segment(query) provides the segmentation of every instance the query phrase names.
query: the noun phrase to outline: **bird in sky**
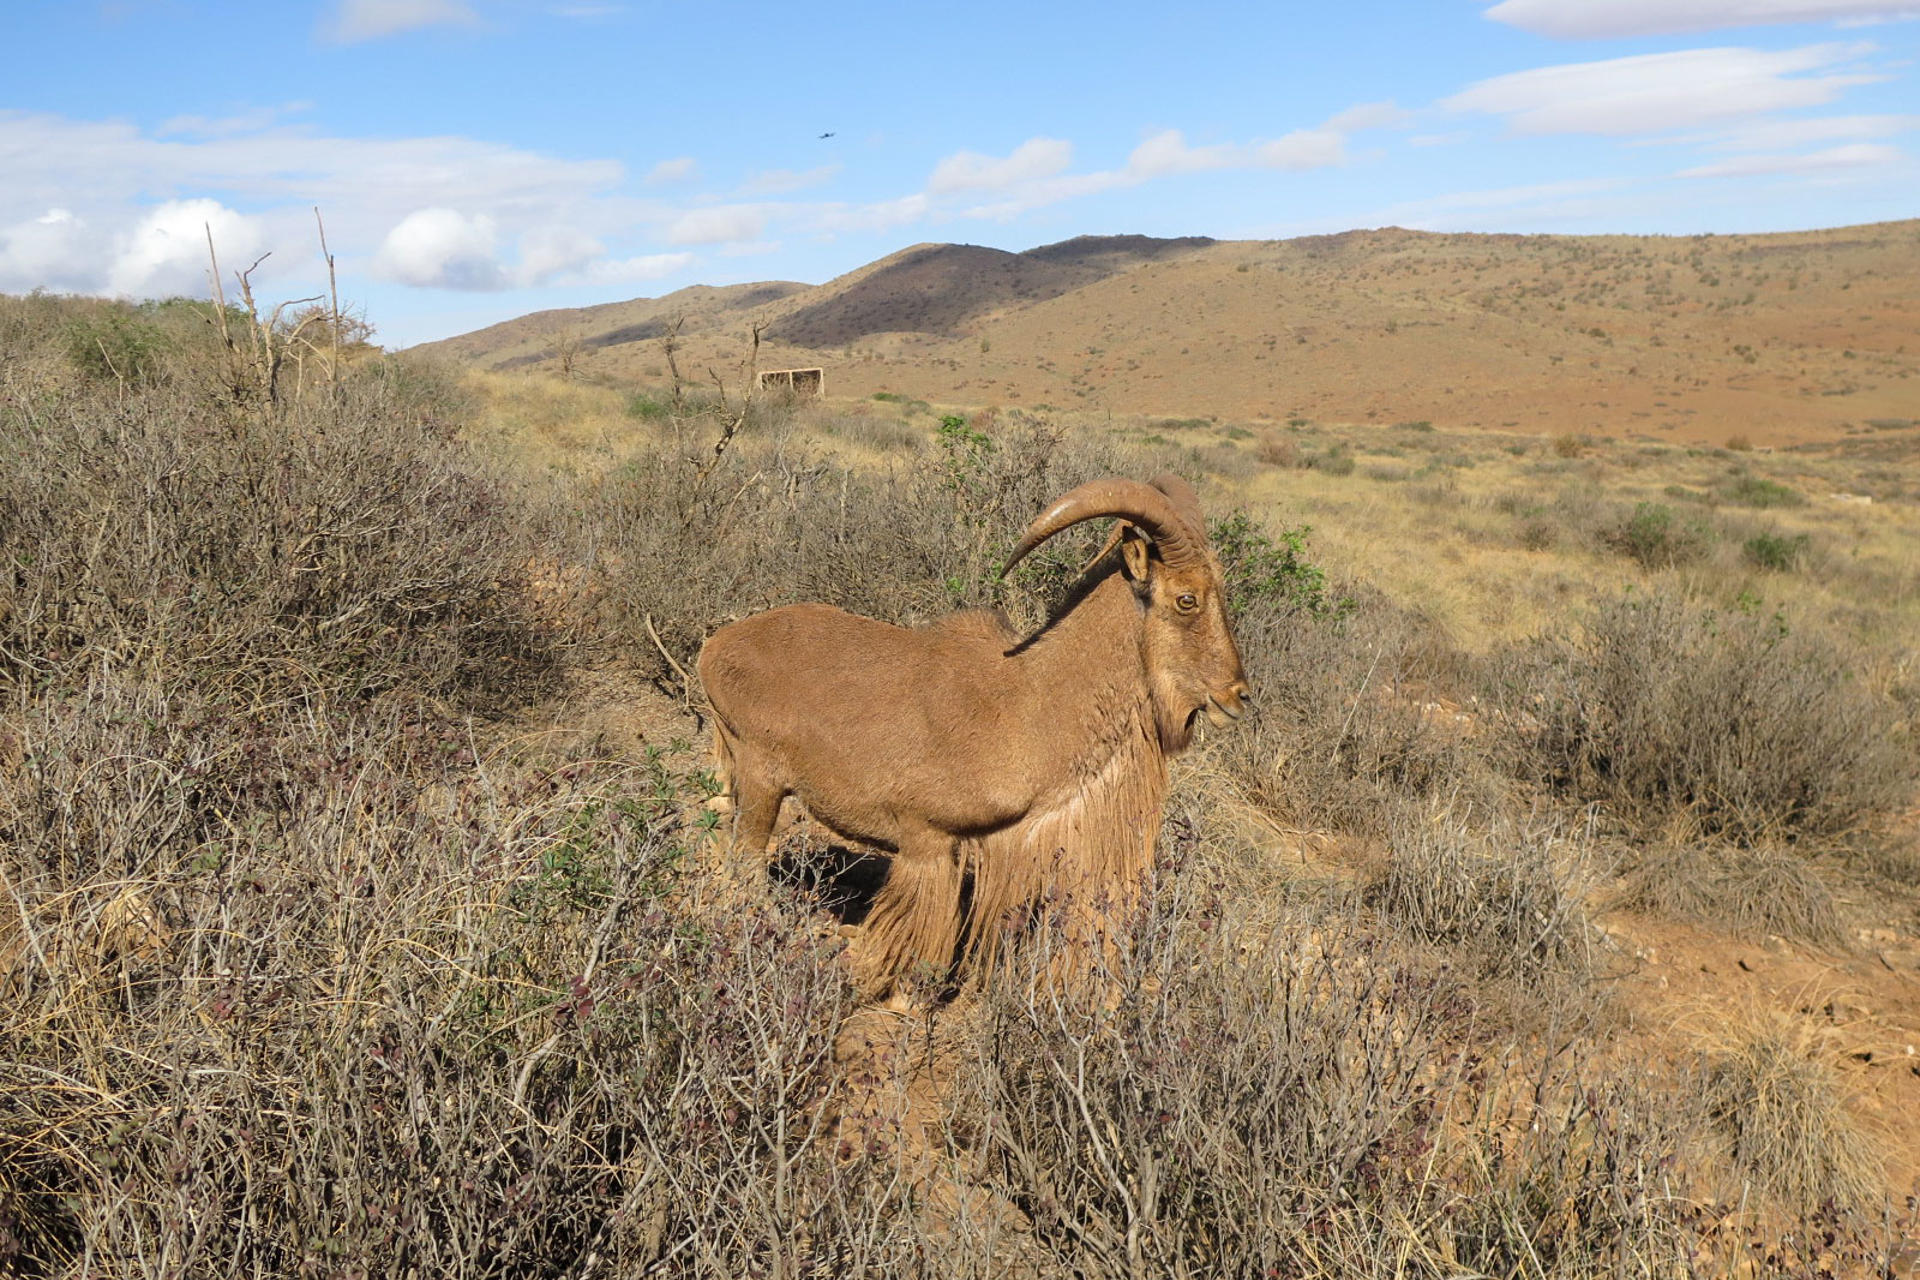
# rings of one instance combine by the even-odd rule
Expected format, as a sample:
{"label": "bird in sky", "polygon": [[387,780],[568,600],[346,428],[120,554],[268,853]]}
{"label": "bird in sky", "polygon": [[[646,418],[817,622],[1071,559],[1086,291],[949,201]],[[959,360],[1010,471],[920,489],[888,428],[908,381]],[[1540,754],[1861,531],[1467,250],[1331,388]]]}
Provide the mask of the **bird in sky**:
{"label": "bird in sky", "polygon": [[837,136],[835,132],[830,131],[828,132],[824,132],[818,135],[819,139],[822,140],[829,139]]}

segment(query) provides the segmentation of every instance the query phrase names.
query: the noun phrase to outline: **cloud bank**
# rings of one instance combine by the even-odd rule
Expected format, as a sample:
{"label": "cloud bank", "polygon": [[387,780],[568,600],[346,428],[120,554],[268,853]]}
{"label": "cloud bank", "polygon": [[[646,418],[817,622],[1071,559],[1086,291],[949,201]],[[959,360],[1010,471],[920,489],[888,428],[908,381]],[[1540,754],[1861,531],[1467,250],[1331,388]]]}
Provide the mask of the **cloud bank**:
{"label": "cloud bank", "polygon": [[1485,11],[1484,17],[1541,34],[1559,38],[1618,38],[1789,23],[1836,23],[1852,25],[1920,17],[1920,5],[1898,0],[1505,0]]}

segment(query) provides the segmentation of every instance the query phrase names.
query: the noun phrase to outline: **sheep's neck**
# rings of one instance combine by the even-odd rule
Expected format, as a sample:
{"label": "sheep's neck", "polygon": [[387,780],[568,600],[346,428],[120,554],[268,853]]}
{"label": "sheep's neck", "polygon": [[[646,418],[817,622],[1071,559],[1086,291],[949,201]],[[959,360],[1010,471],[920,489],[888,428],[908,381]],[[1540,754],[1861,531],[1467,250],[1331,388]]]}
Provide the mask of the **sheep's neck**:
{"label": "sheep's neck", "polygon": [[1141,640],[1141,606],[1126,578],[1118,572],[1111,574],[1011,660],[1021,668],[1021,682],[1032,704],[1027,724],[1038,739],[1039,754],[1059,766],[1054,775],[1084,781],[1106,772],[1116,755],[1138,750],[1141,738],[1156,739],[1155,720]]}

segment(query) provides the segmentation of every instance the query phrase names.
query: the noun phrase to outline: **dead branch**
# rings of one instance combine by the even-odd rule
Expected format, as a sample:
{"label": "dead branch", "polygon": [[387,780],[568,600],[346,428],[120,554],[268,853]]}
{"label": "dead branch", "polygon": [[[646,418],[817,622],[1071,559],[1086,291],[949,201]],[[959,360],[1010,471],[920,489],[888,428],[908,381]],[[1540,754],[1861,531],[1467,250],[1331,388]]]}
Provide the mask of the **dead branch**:
{"label": "dead branch", "polygon": [[684,394],[683,379],[677,363],[676,355],[679,344],[679,335],[685,316],[676,316],[669,322],[661,339],[663,351],[672,380],[671,411],[676,420],[682,415],[684,404]]}
{"label": "dead branch", "polygon": [[728,413],[724,383],[717,373],[709,369],[719,391],[723,423],[721,432],[707,461],[698,468],[695,479],[696,488],[703,487],[750,415],[757,376],[757,358],[764,326],[756,324],[751,329],[751,346],[746,368],[746,378],[742,396],[737,412]]}
{"label": "dead branch", "polygon": [[334,257],[331,253],[326,240],[323,221],[318,206],[313,206],[322,254],[327,266],[329,279],[331,346],[331,357],[329,365],[329,393],[337,396],[340,352],[339,346],[341,322]]}

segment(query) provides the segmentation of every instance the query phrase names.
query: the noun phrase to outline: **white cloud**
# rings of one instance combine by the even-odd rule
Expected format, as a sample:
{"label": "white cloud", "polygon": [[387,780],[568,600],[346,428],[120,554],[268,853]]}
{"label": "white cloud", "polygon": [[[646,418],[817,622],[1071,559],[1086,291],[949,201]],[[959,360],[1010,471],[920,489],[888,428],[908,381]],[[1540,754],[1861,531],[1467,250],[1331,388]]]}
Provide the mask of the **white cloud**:
{"label": "white cloud", "polygon": [[675,219],[665,228],[664,237],[668,243],[680,245],[698,245],[757,240],[765,230],[766,216],[763,210],[755,206],[731,205],[690,210]]}
{"label": "white cloud", "polygon": [[340,43],[353,43],[383,38],[404,32],[439,25],[477,26],[479,18],[464,0],[341,0],[337,10],[324,29],[328,38]]}
{"label": "white cloud", "polygon": [[263,236],[259,221],[228,208],[213,199],[172,200],[151,209],[121,241],[106,277],[106,290],[115,295],[153,297],[183,294],[202,296],[209,290],[209,234],[218,253],[223,274],[230,280],[233,272],[246,269],[262,252]]}
{"label": "white cloud", "polygon": [[170,117],[153,131],[158,138],[182,135],[200,138],[210,138],[257,132],[273,127],[286,116],[310,110],[313,103],[303,100],[280,105],[252,108],[227,116],[215,117],[188,114]]}
{"label": "white cloud", "polygon": [[1169,129],[1150,135],[1130,153],[1124,169],[1125,175],[1135,181],[1229,167],[1235,163],[1235,148],[1230,144],[1216,144],[1199,147],[1189,147],[1182,131]]}
{"label": "white cloud", "polygon": [[1434,231],[1461,230],[1486,231],[1499,227],[1534,226],[1573,219],[1588,220],[1613,214],[1624,206],[1630,184],[1621,179],[1593,178],[1452,193],[1393,205],[1362,220],[1363,224],[1380,223]]}
{"label": "white cloud", "polygon": [[1296,130],[1275,140],[1246,144],[1223,143],[1191,148],[1179,130],[1166,130],[1151,136],[1136,147],[1118,177],[1127,185],[1165,176],[1233,168],[1270,168],[1298,171],[1339,165],[1345,158],[1345,133],[1330,127]]}
{"label": "white cloud", "polygon": [[0,292],[25,292],[36,288],[84,292],[97,287],[102,277],[103,262],[85,223],[66,208],[55,207],[40,215],[0,229]]}
{"label": "white cloud", "polygon": [[1741,48],[1708,48],[1542,68],[1485,79],[1442,101],[1446,108],[1505,116],[1514,132],[1525,134],[1585,133],[1615,136],[1663,132],[1734,121],[1771,112],[1829,103],[1847,88],[1884,78],[1860,71],[1833,71],[1817,75],[1803,74],[1830,68],[1869,52],[1868,46],[1822,44],[1778,52]]}
{"label": "white cloud", "polygon": [[1854,143],[1815,152],[1797,155],[1748,155],[1684,170],[1677,176],[1690,178],[1742,177],[1831,172],[1892,165],[1904,158],[1899,148],[1887,144],[1869,143]]}
{"label": "white cloud", "polygon": [[1486,10],[1483,16],[1537,33],[1560,38],[1626,37],[1785,23],[1835,22],[1848,25],[1920,17],[1920,7],[1909,0],[1505,0]]}
{"label": "white cloud", "polygon": [[1254,153],[1259,167],[1301,171],[1340,165],[1345,161],[1345,133],[1333,128],[1295,130],[1279,139],[1256,145]]}
{"label": "white cloud", "polygon": [[1072,145],[1064,140],[1036,137],[1021,144],[1006,158],[997,158],[969,151],[958,152],[943,159],[936,166],[927,184],[929,193],[942,194],[966,190],[999,190],[1053,176],[1065,170],[1072,161]]}
{"label": "white cloud", "polygon": [[817,207],[810,212],[813,229],[825,233],[854,232],[881,232],[918,222],[927,216],[932,209],[932,202],[925,193],[917,193],[904,197],[858,205],[830,204]]}
{"label": "white cloud", "polygon": [[1465,131],[1457,131],[1448,133],[1412,135],[1407,140],[1409,145],[1416,147],[1429,147],[1455,145],[1466,142],[1471,138],[1471,134]]}
{"label": "white cloud", "polygon": [[497,258],[497,225],[487,214],[467,215],[448,208],[429,208],[416,211],[394,226],[384,239],[376,259],[376,269],[385,276],[413,286],[478,291],[506,288],[509,281]]}
{"label": "white cloud", "polygon": [[1402,122],[1408,115],[1390,102],[1366,104],[1343,111],[1319,127],[1296,130],[1271,140],[1191,145],[1181,130],[1167,128],[1148,135],[1131,151],[1122,167],[1075,174],[1064,172],[1071,159],[1071,145],[1063,141],[1043,138],[1031,139],[1003,160],[964,151],[940,161],[927,185],[927,196],[979,191],[1000,191],[1004,198],[962,208],[962,216],[1005,221],[1039,207],[1170,177],[1230,169],[1272,169],[1300,171],[1338,166],[1346,161],[1346,141],[1349,131],[1386,127]]}
{"label": "white cloud", "polygon": [[519,284],[544,284],[564,274],[575,271],[605,256],[605,246],[597,239],[574,227],[561,225],[536,227],[523,234],[519,240],[520,259],[516,274]]}
{"label": "white cloud", "polygon": [[679,157],[661,161],[653,166],[642,180],[649,185],[666,185],[685,181],[693,177],[697,171],[696,161],[690,157]]}
{"label": "white cloud", "polygon": [[741,187],[743,194],[760,195],[784,194],[824,184],[842,173],[842,166],[836,163],[801,171],[782,169],[767,170],[754,174]]}
{"label": "white cloud", "polygon": [[1354,132],[1371,129],[1393,128],[1406,124],[1414,118],[1414,113],[1401,108],[1392,100],[1361,104],[1345,109],[1326,121],[1324,128],[1344,132]]}
{"label": "white cloud", "polygon": [[[388,278],[464,288],[497,288],[525,279],[578,275],[581,246],[668,221],[674,210],[617,192],[623,167],[610,160],[569,160],[461,137],[365,139],[333,137],[281,126],[249,133],[208,127],[222,122],[179,120],[174,125],[205,136],[159,138],[123,122],[74,121],[53,115],[0,111],[0,287],[26,289],[38,285],[87,292],[133,289],[141,277],[140,260],[117,261],[126,246],[137,241],[151,257],[161,231],[149,192],[220,192],[226,206],[247,211],[248,245],[280,250],[256,280],[307,269],[317,257],[312,206],[320,205],[344,277],[373,265]],[[480,250],[485,225],[503,243],[522,238],[522,267],[498,275],[498,256]],[[389,245],[406,220],[429,209],[465,219],[458,236],[447,219],[413,222]],[[141,292],[179,288],[183,277],[157,268]],[[37,220],[57,206],[72,223],[41,226]],[[241,253],[221,244],[223,263]],[[199,238],[194,271],[204,256],[204,237]]]}
{"label": "white cloud", "polygon": [[598,286],[621,285],[664,278],[688,267],[696,260],[694,254],[682,252],[636,256],[624,259],[598,259],[555,277],[550,283],[565,285],[585,285]]}
{"label": "white cloud", "polygon": [[500,144],[453,136],[364,139],[325,136],[288,128],[189,142],[152,138],[125,122],[77,121],[53,115],[0,111],[0,168],[8,177],[0,187],[0,218],[21,201],[38,208],[75,199],[74,192],[112,193],[130,201],[146,190],[214,189],[252,200],[323,205],[332,224],[332,207],[371,209],[383,225],[413,209],[436,206],[469,207],[491,203],[537,208],[590,198],[619,184],[624,169],[612,160],[564,160]]}
{"label": "white cloud", "polygon": [[1721,150],[1772,150],[1849,139],[1884,138],[1920,129],[1920,115],[1854,115],[1756,122],[1705,140]]}

